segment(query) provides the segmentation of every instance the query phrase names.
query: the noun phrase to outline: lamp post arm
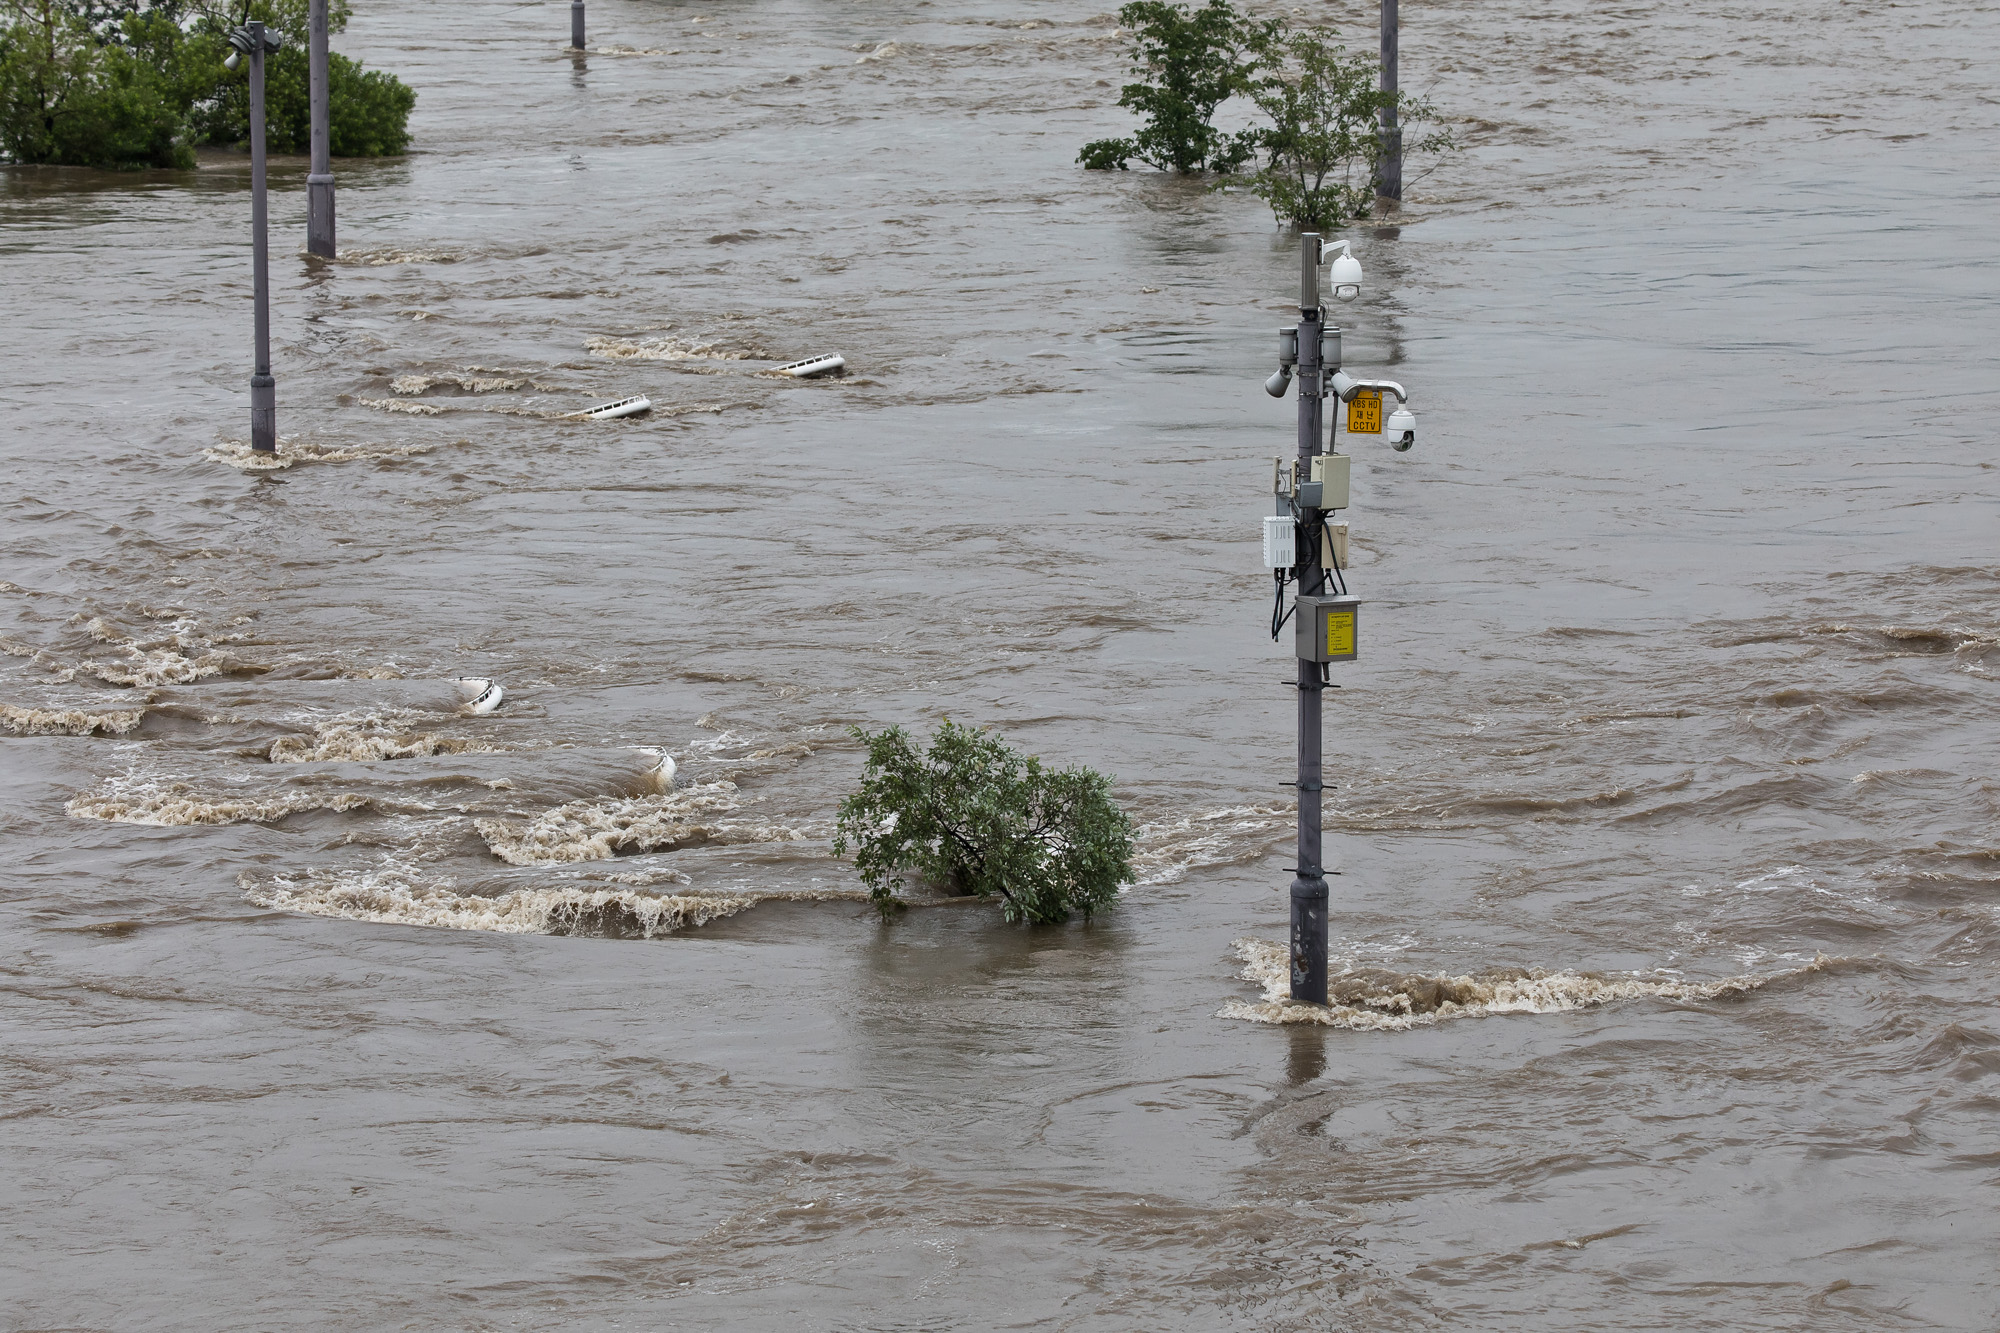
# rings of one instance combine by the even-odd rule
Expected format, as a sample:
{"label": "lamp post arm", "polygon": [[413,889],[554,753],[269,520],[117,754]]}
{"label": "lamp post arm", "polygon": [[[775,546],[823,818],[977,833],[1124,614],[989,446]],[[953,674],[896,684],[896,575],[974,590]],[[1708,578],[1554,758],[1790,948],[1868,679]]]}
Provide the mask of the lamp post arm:
{"label": "lamp post arm", "polygon": [[1349,376],[1343,371],[1337,371],[1330,380],[1329,387],[1342,403],[1351,402],[1356,394],[1364,390],[1373,390],[1392,393],[1400,403],[1407,403],[1408,397],[1406,390],[1397,382],[1386,380],[1361,380]]}

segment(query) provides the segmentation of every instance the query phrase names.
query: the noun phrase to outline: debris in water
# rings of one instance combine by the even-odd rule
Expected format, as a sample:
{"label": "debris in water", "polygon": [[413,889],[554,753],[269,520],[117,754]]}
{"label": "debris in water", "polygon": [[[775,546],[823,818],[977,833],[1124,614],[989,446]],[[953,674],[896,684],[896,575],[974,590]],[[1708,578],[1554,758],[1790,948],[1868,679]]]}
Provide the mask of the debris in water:
{"label": "debris in water", "polygon": [[653,406],[649,398],[642,394],[607,403],[572,414],[577,419],[607,420],[628,417],[650,412]]}
{"label": "debris in water", "polygon": [[842,355],[828,353],[793,362],[775,368],[769,373],[796,378],[810,378],[844,371],[846,363]]}
{"label": "debris in water", "polygon": [[505,699],[505,692],[498,682],[488,678],[457,678],[455,682],[464,701],[463,710],[473,715],[485,715],[499,708]]}

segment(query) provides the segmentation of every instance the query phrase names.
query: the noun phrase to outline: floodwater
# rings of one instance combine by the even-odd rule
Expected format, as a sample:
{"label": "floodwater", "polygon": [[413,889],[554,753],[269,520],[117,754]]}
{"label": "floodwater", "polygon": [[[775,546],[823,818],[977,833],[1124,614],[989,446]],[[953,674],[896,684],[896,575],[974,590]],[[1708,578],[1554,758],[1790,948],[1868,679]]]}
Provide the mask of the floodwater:
{"label": "floodwater", "polygon": [[[1406,2],[1404,79],[1458,117],[1465,151],[1413,185],[1406,209],[1353,231],[1370,286],[1342,318],[1349,369],[1401,379],[1420,418],[1414,453],[1353,443],[1362,653],[1328,701],[1336,1007],[1282,1005],[1292,701],[1257,554],[1272,455],[1291,451],[1293,405],[1261,394],[1296,281],[1296,244],[1248,194],[1071,166],[1078,144],[1121,129],[1119,40],[1086,4],[592,2],[592,54],[566,57],[567,5],[363,5],[337,45],[420,89],[410,158],[338,165],[341,258],[303,259],[303,162],[273,170],[280,465],[248,458],[248,171],[226,156],[189,175],[0,170],[8,477],[0,539],[2,1308],[8,1328],[1990,1329],[2000,1324],[2000,681],[1993,321],[2000,290],[2000,10],[1955,4]],[[845,729],[952,717],[1112,774],[1140,829],[1139,882],[1097,923],[1031,931],[952,903],[877,924],[828,838],[860,757]],[[824,350],[847,357],[845,379],[789,382],[758,372]],[[659,409],[619,423],[561,420],[580,406],[644,391]],[[1311,9],[1371,44],[1372,6]],[[459,678],[499,680],[504,706],[470,712]]]}

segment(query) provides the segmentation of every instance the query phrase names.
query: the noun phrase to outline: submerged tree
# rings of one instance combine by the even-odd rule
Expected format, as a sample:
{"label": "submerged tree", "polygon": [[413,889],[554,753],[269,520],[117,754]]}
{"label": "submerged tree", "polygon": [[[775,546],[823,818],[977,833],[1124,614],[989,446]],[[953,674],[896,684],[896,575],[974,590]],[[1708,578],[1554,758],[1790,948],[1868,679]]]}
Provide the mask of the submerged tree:
{"label": "submerged tree", "polygon": [[[1261,73],[1249,93],[1271,124],[1256,135],[1266,162],[1250,178],[1247,187],[1270,205],[1279,220],[1310,228],[1329,228],[1348,218],[1367,215],[1374,198],[1377,169],[1385,150],[1380,124],[1380,112],[1392,106],[1406,125],[1436,120],[1436,111],[1427,101],[1380,89],[1378,62],[1334,43],[1331,29],[1274,27],[1261,39]],[[1404,138],[1404,154],[1445,152],[1454,145],[1449,130],[1440,128],[1418,138]]]}
{"label": "submerged tree", "polygon": [[1134,137],[1096,140],[1083,147],[1077,161],[1090,169],[1123,169],[1134,159],[1163,171],[1187,174],[1209,171],[1230,172],[1253,156],[1254,136],[1251,132],[1225,133],[1214,126],[1213,117],[1223,102],[1250,89],[1256,69],[1256,57],[1270,25],[1245,18],[1226,0],[1212,0],[1194,11],[1167,0],[1135,0],[1119,9],[1120,26],[1129,29],[1132,72],[1142,80],[1124,85],[1118,104],[1146,118]]}
{"label": "submerged tree", "polygon": [[1131,821],[1110,797],[1110,779],[1083,767],[1051,771],[988,733],[944,721],[926,753],[898,726],[874,733],[853,729],[869,750],[861,787],[840,805],[834,844],[836,856],[853,851],[856,866],[883,916],[898,909],[894,889],[906,873],[956,894],[999,897],[1006,920],[1047,924],[1107,908],[1131,877]]}

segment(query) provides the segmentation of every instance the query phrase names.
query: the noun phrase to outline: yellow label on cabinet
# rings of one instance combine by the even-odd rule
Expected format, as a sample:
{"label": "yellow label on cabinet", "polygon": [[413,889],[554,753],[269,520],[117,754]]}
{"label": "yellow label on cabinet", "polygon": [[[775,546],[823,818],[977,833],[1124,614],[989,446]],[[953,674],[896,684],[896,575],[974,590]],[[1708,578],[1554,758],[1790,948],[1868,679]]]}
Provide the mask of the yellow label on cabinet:
{"label": "yellow label on cabinet", "polygon": [[1326,649],[1329,657],[1339,657],[1353,655],[1356,651],[1355,613],[1351,610],[1331,610],[1326,613]]}
{"label": "yellow label on cabinet", "polygon": [[1379,390],[1360,390],[1347,405],[1346,431],[1351,434],[1380,434],[1383,430],[1381,394]]}

